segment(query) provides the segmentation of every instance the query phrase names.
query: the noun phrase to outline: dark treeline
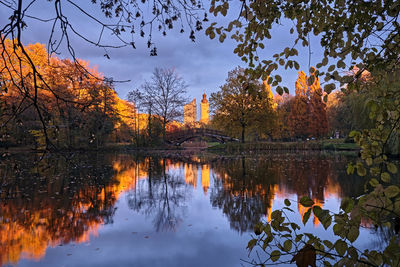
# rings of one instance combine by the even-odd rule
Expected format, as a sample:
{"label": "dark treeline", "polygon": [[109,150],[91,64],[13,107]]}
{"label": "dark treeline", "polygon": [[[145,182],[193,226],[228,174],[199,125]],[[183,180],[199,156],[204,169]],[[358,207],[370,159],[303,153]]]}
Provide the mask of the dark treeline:
{"label": "dark treeline", "polygon": [[[313,67],[309,77],[301,70],[295,84],[295,96],[286,93],[273,95],[269,78],[262,83],[257,80],[253,80],[240,66],[229,73],[226,83],[222,86],[218,92],[211,94],[211,106],[214,114],[210,126],[223,131],[244,141],[295,141],[300,140],[347,137],[351,131],[356,130],[370,129],[376,123],[369,116],[371,109],[370,101],[378,91],[382,91],[386,89],[375,82],[371,73],[364,71],[361,76],[356,78],[357,68],[344,74],[353,81],[347,84],[343,84],[342,89],[333,92],[328,95],[322,90],[318,76],[312,76],[316,71]],[[400,146],[396,137],[390,141],[394,142],[394,148]]]}

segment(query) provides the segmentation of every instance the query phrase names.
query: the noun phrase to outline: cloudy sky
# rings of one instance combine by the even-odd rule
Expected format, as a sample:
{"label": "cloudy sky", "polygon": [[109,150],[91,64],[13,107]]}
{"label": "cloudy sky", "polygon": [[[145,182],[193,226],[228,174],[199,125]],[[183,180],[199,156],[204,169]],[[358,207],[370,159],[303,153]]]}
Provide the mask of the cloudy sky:
{"label": "cloudy sky", "polygon": [[[153,40],[158,49],[158,56],[152,58],[146,44],[147,39],[135,35],[136,50],[130,47],[115,49],[103,49],[90,44],[70,32],[71,41],[77,57],[88,61],[107,77],[111,77],[115,80],[122,81],[129,80],[129,82],[116,83],[115,87],[118,94],[121,98],[126,98],[129,91],[140,86],[144,81],[149,79],[155,67],[174,68],[182,76],[189,86],[187,97],[191,99],[195,97],[199,101],[204,91],[208,95],[217,91],[227,77],[228,72],[239,65],[247,67],[233,51],[236,45],[234,41],[227,38],[223,44],[216,39],[210,40],[202,31],[196,33],[196,41],[192,42],[189,38],[189,29],[186,27],[186,32],[182,34],[176,29],[167,32],[167,36],[163,36],[155,30]],[[101,31],[100,27],[67,1],[61,1],[62,9],[72,26],[84,36],[92,40],[97,40]],[[293,39],[289,32],[291,21],[282,21],[280,25],[276,25],[273,29],[272,39],[266,44],[266,48],[259,57],[263,59],[271,59],[273,54],[282,51],[284,47],[293,45]],[[37,20],[26,18],[27,27],[24,31],[23,40],[25,44],[38,42],[47,44],[51,31],[52,22],[41,22]],[[27,14],[44,19],[50,19],[55,17],[54,1],[38,0],[29,7]],[[283,85],[288,87],[293,95],[294,92],[294,84],[298,74],[295,70],[285,71],[279,71],[283,79]],[[104,16],[97,5],[93,5],[87,0],[84,4],[80,1],[76,1],[82,8],[95,17],[104,20]],[[302,70],[308,70],[309,62],[309,55],[308,50],[297,47],[300,53],[298,59]],[[312,40],[311,65],[316,64],[321,54],[321,50],[318,46],[318,40]],[[11,9],[0,5],[0,25],[5,25],[12,13]],[[217,18],[210,16],[210,22],[215,21],[222,23],[237,15],[237,9],[232,8],[228,14],[228,18]],[[106,31],[103,36],[103,40],[110,44],[118,44],[114,36]],[[60,58],[70,57],[63,42],[60,48]],[[54,40],[60,40],[60,37],[56,29]],[[111,59],[105,57],[106,52]],[[24,1],[25,5],[31,1]]]}

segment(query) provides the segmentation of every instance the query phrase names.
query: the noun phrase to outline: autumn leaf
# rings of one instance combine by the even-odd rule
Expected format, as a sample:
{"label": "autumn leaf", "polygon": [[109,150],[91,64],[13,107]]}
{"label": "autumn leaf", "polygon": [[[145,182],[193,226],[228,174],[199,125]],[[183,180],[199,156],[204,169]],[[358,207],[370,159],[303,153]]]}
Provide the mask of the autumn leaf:
{"label": "autumn leaf", "polygon": [[316,267],[316,253],[315,249],[312,245],[308,244],[307,243],[304,247],[295,254],[291,261],[291,263],[296,262],[296,266],[299,267],[307,267],[309,266]]}

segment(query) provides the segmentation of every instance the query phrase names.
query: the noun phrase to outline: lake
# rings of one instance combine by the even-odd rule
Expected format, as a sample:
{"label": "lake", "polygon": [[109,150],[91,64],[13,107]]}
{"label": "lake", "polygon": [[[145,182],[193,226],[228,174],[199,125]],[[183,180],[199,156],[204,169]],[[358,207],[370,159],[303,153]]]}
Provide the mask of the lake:
{"label": "lake", "polygon": [[[342,197],[363,194],[365,180],[359,177],[346,175],[346,165],[353,157],[340,154],[281,154],[241,156],[192,155],[147,156],[119,153],[79,153],[71,155],[61,154],[42,156],[38,154],[12,155],[0,161],[0,266],[207,266],[243,266],[249,260],[246,246],[251,237],[255,224],[261,220],[268,220],[273,210],[282,208],[284,199],[292,200],[292,208],[296,210],[293,220],[299,224],[305,210],[295,202],[305,195],[310,196],[318,206],[337,211]],[[361,248],[382,246],[387,238],[384,232],[375,231],[364,221],[360,236],[356,243]],[[316,218],[311,218],[304,230],[320,235],[324,238],[333,238],[332,230],[325,232]]]}

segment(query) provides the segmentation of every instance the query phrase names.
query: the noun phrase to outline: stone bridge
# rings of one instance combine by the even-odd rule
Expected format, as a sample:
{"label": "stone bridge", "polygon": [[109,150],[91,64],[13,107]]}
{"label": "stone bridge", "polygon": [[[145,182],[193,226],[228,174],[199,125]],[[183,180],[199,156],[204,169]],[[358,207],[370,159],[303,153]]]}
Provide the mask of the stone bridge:
{"label": "stone bridge", "polygon": [[172,133],[168,133],[166,136],[166,142],[172,144],[177,145],[181,145],[182,143],[191,139],[204,137],[208,137],[218,142],[223,143],[231,141],[238,142],[239,142],[239,139],[231,137],[220,131],[215,130],[206,128],[190,128],[192,129],[179,130]]}

